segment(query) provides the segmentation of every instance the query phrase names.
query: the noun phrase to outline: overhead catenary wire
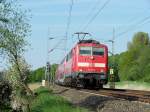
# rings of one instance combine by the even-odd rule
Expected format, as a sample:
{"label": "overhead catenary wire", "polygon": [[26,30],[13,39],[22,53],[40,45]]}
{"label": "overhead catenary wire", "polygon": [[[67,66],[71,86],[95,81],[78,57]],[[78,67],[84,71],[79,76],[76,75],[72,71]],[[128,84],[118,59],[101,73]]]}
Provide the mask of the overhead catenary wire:
{"label": "overhead catenary wire", "polygon": [[[70,27],[71,21],[72,12],[74,1],[72,0],[70,6],[68,19],[67,23],[66,32],[65,37],[66,35],[66,40],[68,40],[68,35]],[[141,24],[150,18],[148,17],[146,17],[145,20],[143,18],[142,20],[137,22],[135,26],[133,25],[128,29],[124,31],[119,33],[115,36],[117,36],[118,39],[118,37],[123,35],[132,30],[136,28],[134,27],[136,27],[140,24]],[[102,11],[110,1],[111,0],[107,0],[104,4],[99,10],[90,20],[88,23],[87,25],[86,23],[86,27],[83,28],[86,29],[89,25],[90,23],[94,21],[94,20],[98,15],[101,11],[102,13]],[[94,7],[93,10],[95,9]],[[67,45],[66,43],[65,45]]]}
{"label": "overhead catenary wire", "polygon": [[[92,13],[97,9],[101,2],[101,0],[97,0],[93,7],[91,9],[88,13],[85,18],[87,19],[87,18],[91,17]],[[78,27],[81,28],[82,28],[83,25],[82,24]],[[93,3],[93,0],[92,1]]]}
{"label": "overhead catenary wire", "polygon": [[73,4],[74,6],[74,0],[71,0],[71,2],[69,6],[69,14],[67,20],[66,33],[65,31],[66,37],[68,37],[68,34],[70,27],[72,14]]}
{"label": "overhead catenary wire", "polygon": [[52,52],[59,47],[59,46],[62,42],[64,40],[65,41],[67,39],[63,38],[61,39],[55,44],[53,48],[48,51],[48,53],[51,53]]}
{"label": "overhead catenary wire", "polygon": [[[144,22],[149,19],[149,16],[145,17],[142,19],[138,21],[136,21],[136,23],[135,23],[136,18],[139,18],[137,16],[132,17],[129,21],[127,21],[127,23],[134,23],[128,27],[127,29],[121,32],[121,31],[118,34],[116,34],[116,38],[120,37],[120,36],[124,35],[132,30],[136,29],[137,28],[146,24],[146,23],[149,23],[149,21],[145,23]],[[117,31],[123,28],[122,26],[119,26],[119,27],[115,28]],[[108,33],[105,35],[110,36],[111,34],[108,34]],[[145,13],[145,11],[147,11],[147,9],[144,10],[143,13]],[[139,26],[139,25],[141,25]],[[127,30],[129,30],[127,31]],[[141,14],[140,14],[141,15]],[[142,23],[143,22],[143,23]],[[141,24],[140,24],[141,23]],[[132,28],[131,28],[132,27]]]}
{"label": "overhead catenary wire", "polygon": [[135,29],[136,28],[138,27],[136,26],[143,25],[146,23],[143,23],[150,19],[150,16],[148,16],[146,17],[141,20],[137,22],[133,25],[124,31],[116,35],[117,38],[129,32],[130,31]]}
{"label": "overhead catenary wire", "polygon": [[67,47],[67,43],[68,39],[67,41],[68,37],[68,36],[70,28],[71,20],[72,16],[72,12],[74,3],[74,0],[71,0],[70,4],[69,5],[69,14],[67,19],[67,23],[65,35],[66,39],[64,44],[65,46],[66,51],[65,49],[65,54],[66,56]]}
{"label": "overhead catenary wire", "polygon": [[101,2],[101,0],[97,0],[97,1],[88,14],[87,16],[88,18],[91,14],[92,12],[93,14],[94,10],[96,10]]}
{"label": "overhead catenary wire", "polygon": [[[64,38],[62,38],[55,44],[53,48],[49,50],[49,53],[52,52],[59,47],[60,44],[61,46],[62,41],[66,41],[64,43],[65,47],[64,45],[65,48],[64,49],[66,55],[67,45],[68,35],[70,27],[72,14],[73,4],[74,6],[74,0],[71,0],[71,3],[69,5],[69,13],[67,19],[67,23],[65,32],[65,36],[61,36]],[[58,37],[60,37],[59,35]]]}
{"label": "overhead catenary wire", "polygon": [[141,26],[145,25],[146,24],[150,23],[150,20],[140,25]]}
{"label": "overhead catenary wire", "polygon": [[[64,51],[66,50],[65,48],[63,49],[63,48],[58,48],[61,45],[62,41],[66,41],[66,36],[62,36],[63,38],[60,39],[59,41],[53,46],[53,48],[49,50],[48,50],[48,53],[50,53],[53,52],[55,49],[60,49]],[[61,37],[61,36],[55,36],[55,39]],[[71,40],[71,38],[67,39],[67,40]],[[54,36],[51,36],[53,38]],[[68,50],[68,49],[67,50]]]}
{"label": "overhead catenary wire", "polygon": [[101,8],[100,6],[100,8],[94,15],[91,19],[90,18],[86,25],[84,25],[84,27],[80,30],[82,31],[86,30],[88,27],[96,18],[103,10],[111,0],[107,0],[102,6]]}

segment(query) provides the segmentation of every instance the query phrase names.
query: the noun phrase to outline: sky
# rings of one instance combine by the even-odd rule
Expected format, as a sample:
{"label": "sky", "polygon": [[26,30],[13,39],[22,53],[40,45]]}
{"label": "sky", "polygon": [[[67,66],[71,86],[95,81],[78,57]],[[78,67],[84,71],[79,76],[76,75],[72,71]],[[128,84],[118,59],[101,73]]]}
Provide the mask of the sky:
{"label": "sky", "polygon": [[[27,61],[32,67],[33,70],[39,67],[44,66],[48,59],[51,63],[58,63],[62,60],[65,55],[65,53],[69,51],[75,44],[78,40],[76,36],[72,36],[75,32],[79,32],[81,31],[88,32],[92,35],[86,38],[92,38],[99,41],[104,44],[108,45],[110,52],[111,50],[111,43],[107,42],[108,40],[112,39],[113,35],[113,27],[115,30],[115,54],[120,53],[127,50],[127,43],[132,40],[133,35],[137,32],[140,31],[146,32],[150,34],[149,26],[150,24],[150,19],[140,24],[136,24],[142,20],[150,15],[150,0],[110,0],[108,4],[105,7],[83,31],[82,29],[87,23],[102,7],[107,0],[73,0],[74,4],[72,9],[72,13],[70,27],[68,31],[68,41],[63,40],[66,32],[67,21],[69,13],[69,9],[71,0],[20,0],[19,4],[20,3],[24,9],[30,9],[32,17],[30,20],[31,27],[32,33],[31,31],[31,36],[27,38],[30,45],[27,52],[25,53],[25,57]],[[54,48],[57,44],[57,48],[63,48],[61,49],[55,49],[53,52],[47,53],[50,49]],[[122,33],[127,31],[127,33],[120,35],[118,35]],[[64,47],[66,46],[67,51],[61,50],[66,48]],[[58,44],[59,40],[62,42]],[[49,38],[55,38],[50,40]]]}

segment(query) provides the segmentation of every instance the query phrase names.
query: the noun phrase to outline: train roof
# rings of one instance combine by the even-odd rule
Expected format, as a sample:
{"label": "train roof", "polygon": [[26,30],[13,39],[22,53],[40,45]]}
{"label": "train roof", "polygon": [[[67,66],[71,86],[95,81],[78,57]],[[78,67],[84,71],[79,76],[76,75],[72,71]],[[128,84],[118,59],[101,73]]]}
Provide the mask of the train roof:
{"label": "train roof", "polygon": [[84,43],[91,43],[95,44],[99,44],[101,43],[97,41],[92,39],[87,39],[89,40],[81,40],[77,43],[79,44]]}

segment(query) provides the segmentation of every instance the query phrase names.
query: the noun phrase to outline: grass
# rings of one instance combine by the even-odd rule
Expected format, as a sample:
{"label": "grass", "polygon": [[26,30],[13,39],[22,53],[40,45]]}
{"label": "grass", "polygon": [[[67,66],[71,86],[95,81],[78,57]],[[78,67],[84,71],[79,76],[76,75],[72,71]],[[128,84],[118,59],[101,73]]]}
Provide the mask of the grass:
{"label": "grass", "polygon": [[129,84],[142,85],[148,87],[150,87],[150,83],[144,82],[131,81],[123,81],[121,82],[116,82],[117,85],[122,85]]}
{"label": "grass", "polygon": [[35,90],[38,95],[37,96],[34,100],[31,107],[32,112],[87,112],[87,110],[82,108],[76,107],[74,107],[71,103],[67,101],[63,98],[59,96],[53,95],[55,94],[51,93],[53,92],[45,88],[41,87],[39,88],[36,90]]}
{"label": "grass", "polygon": [[139,90],[137,89],[142,90],[150,90],[150,83],[143,82],[131,81],[124,81],[120,82],[117,82],[115,83],[117,88],[125,88],[132,89],[136,89]]}

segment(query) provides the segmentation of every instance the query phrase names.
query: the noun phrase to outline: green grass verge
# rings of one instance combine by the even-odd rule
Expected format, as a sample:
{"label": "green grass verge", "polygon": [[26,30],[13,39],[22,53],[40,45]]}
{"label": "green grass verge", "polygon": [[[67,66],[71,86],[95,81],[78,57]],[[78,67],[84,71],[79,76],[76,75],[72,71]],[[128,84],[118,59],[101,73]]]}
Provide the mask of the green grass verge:
{"label": "green grass verge", "polygon": [[87,110],[82,108],[76,107],[75,107],[70,103],[63,98],[59,96],[53,95],[55,94],[51,93],[53,92],[45,88],[41,87],[39,88],[36,90],[35,90],[38,95],[37,96],[34,100],[31,107],[32,112],[87,112]]}
{"label": "green grass verge", "polygon": [[114,84],[122,86],[126,84],[130,84],[131,86],[131,84],[136,85],[141,85],[146,87],[150,87],[150,83],[146,82],[142,82],[134,81],[120,81],[122,82],[117,82]]}
{"label": "green grass verge", "polygon": [[125,89],[123,88],[128,89],[141,90],[143,90],[150,91],[150,83],[143,82],[131,81],[123,81],[125,82],[121,81],[123,82],[117,82],[115,83],[116,87],[117,88],[121,89],[121,88]]}

